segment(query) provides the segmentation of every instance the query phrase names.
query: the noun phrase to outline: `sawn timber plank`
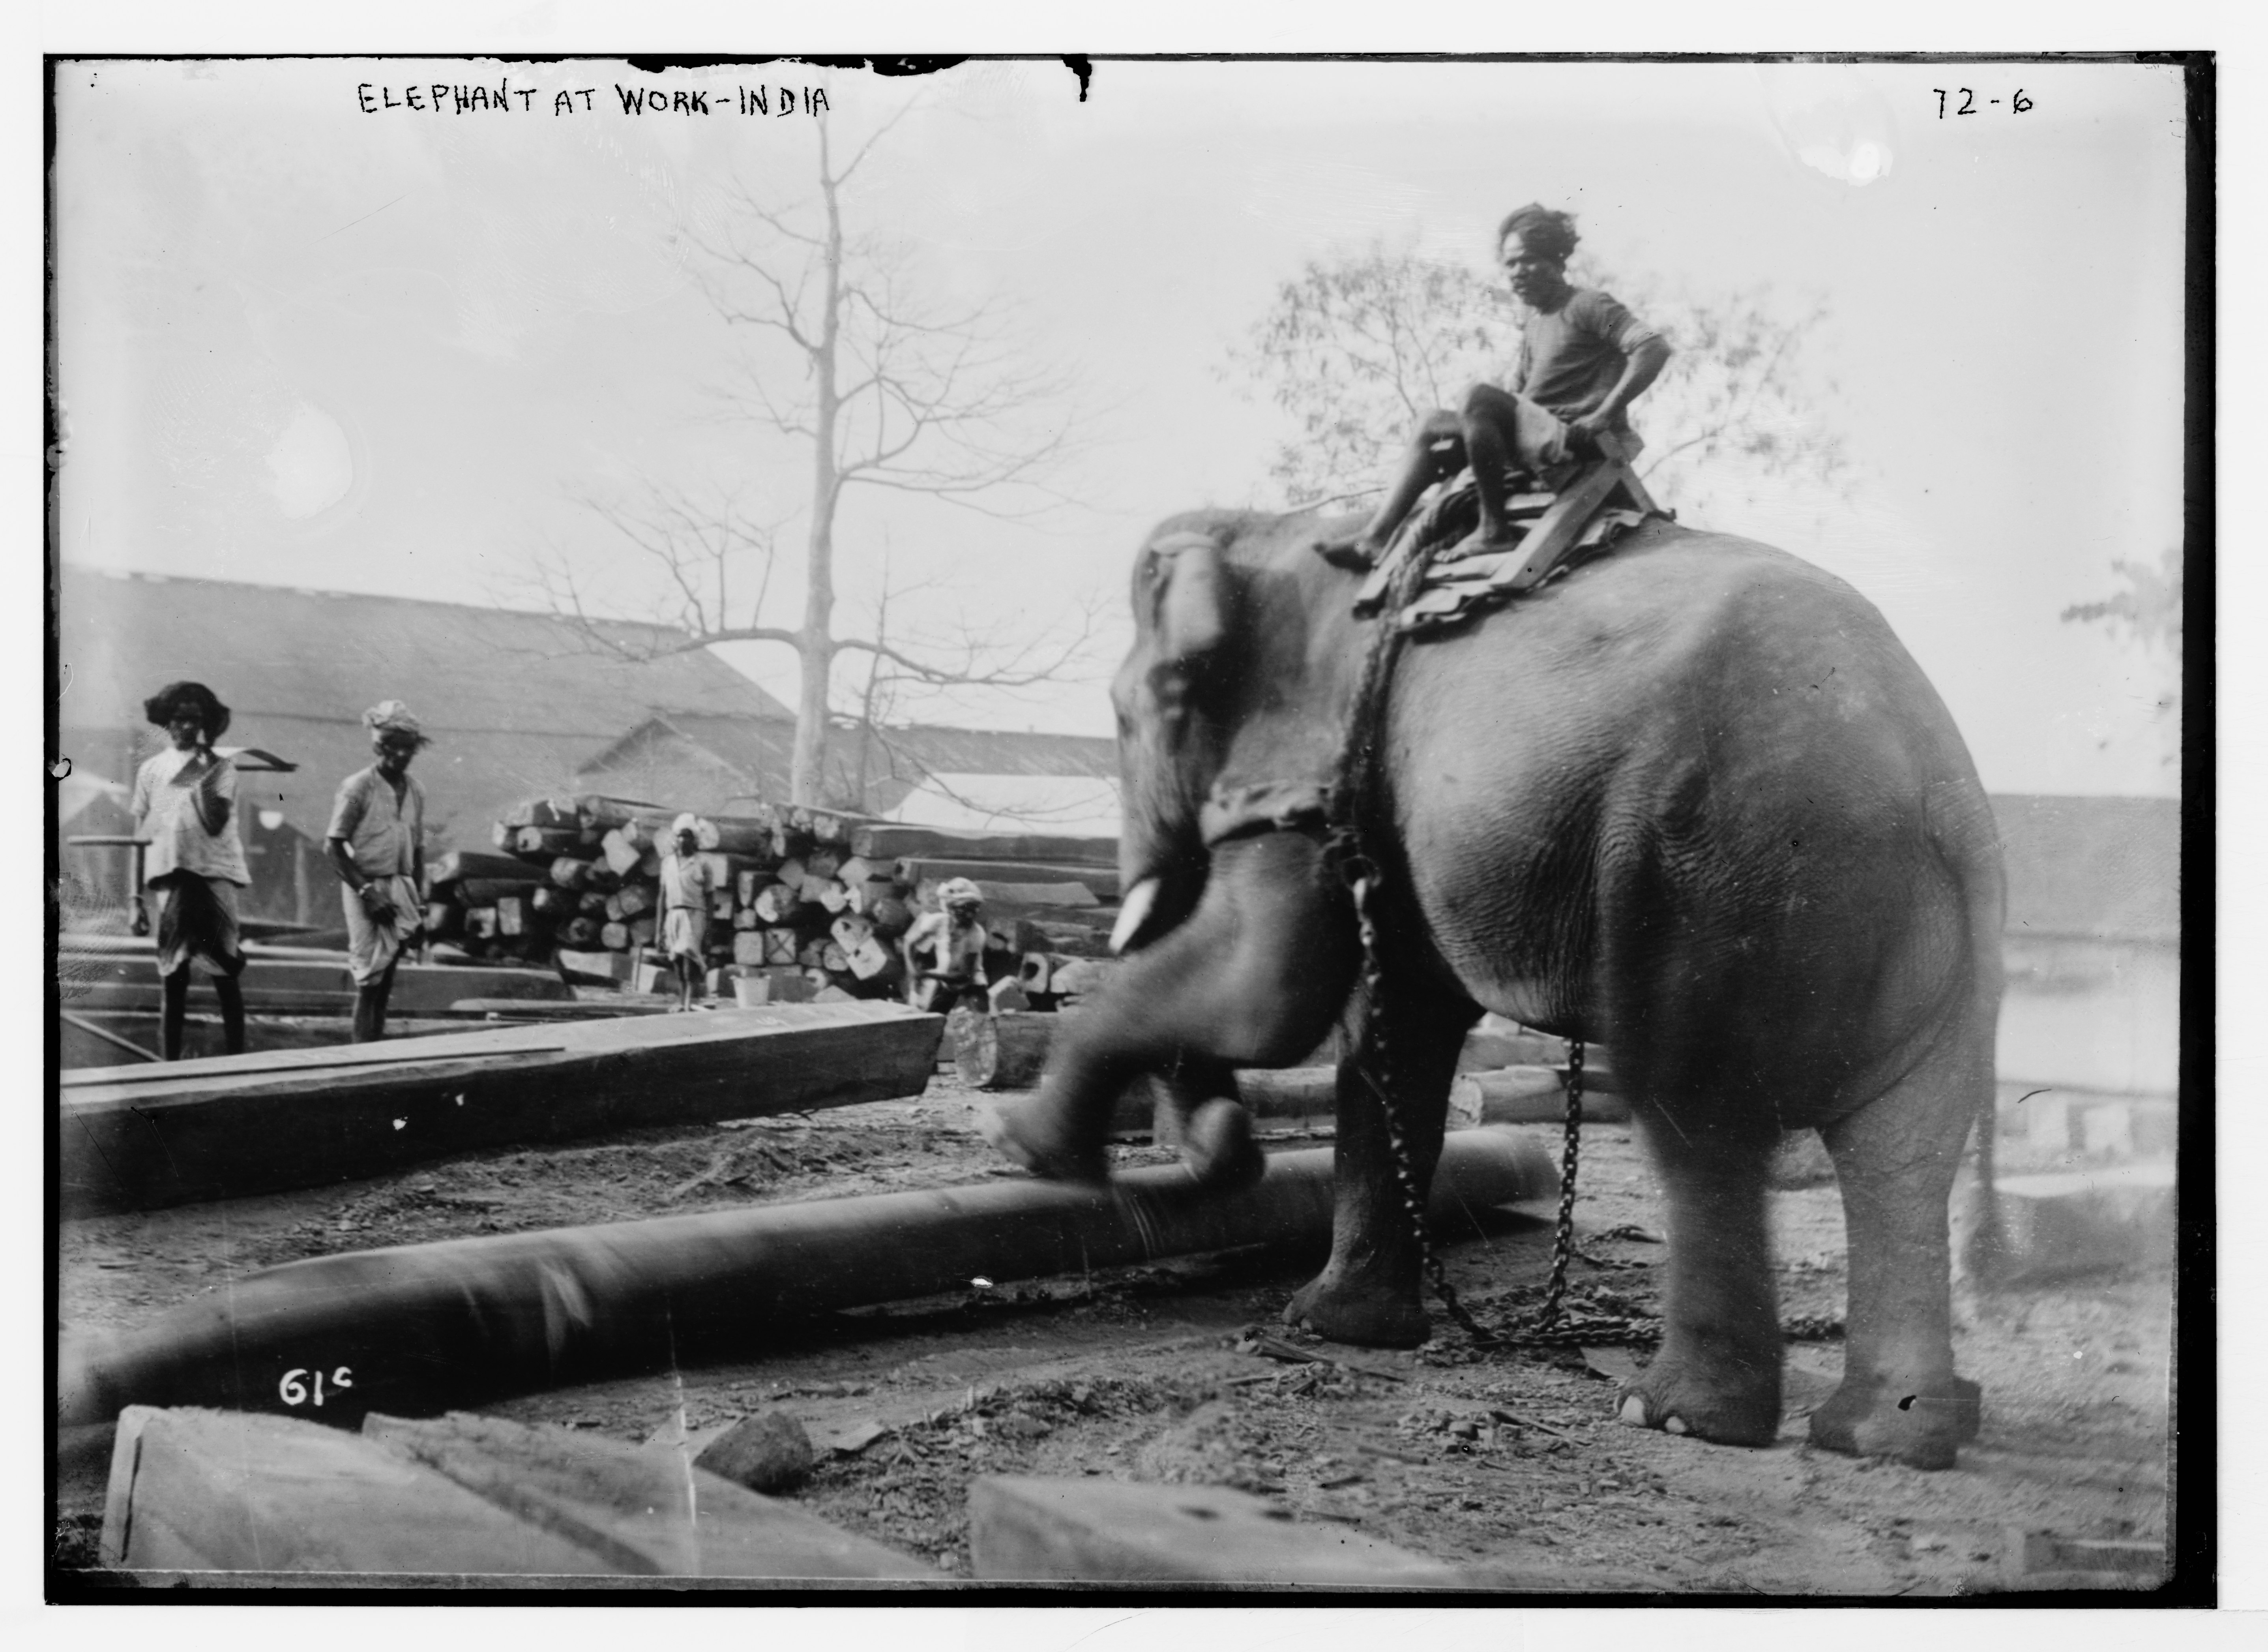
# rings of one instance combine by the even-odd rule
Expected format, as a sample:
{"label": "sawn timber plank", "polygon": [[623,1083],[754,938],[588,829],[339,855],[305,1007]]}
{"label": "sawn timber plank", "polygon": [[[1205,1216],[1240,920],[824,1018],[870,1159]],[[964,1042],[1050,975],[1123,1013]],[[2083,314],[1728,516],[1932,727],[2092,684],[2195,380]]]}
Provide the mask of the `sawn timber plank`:
{"label": "sawn timber plank", "polygon": [[553,1142],[636,1128],[805,1110],[918,1095],[932,1071],[944,1020],[895,1004],[865,1001],[711,1011],[694,1014],[497,1027],[377,1046],[389,1058],[381,1066],[337,1066],[341,1050],[277,1051],[173,1063],[161,1077],[145,1067],[119,1070],[134,1077],[102,1083],[109,1069],[79,1070],[61,1091],[61,1187],[65,1214],[144,1208],[321,1184],[363,1176],[470,1149]]}

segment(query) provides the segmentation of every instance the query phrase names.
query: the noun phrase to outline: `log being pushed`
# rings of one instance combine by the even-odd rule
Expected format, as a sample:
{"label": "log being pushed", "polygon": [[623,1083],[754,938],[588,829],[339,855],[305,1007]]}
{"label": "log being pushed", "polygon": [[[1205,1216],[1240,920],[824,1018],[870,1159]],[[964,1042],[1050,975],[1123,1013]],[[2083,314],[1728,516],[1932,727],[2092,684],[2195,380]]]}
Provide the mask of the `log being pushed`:
{"label": "log being pushed", "polygon": [[516,1025],[329,1050],[265,1052],[132,1067],[65,1071],[61,1079],[61,1189],[66,1214],[143,1208],[316,1185],[364,1176],[467,1149],[549,1142],[659,1125],[694,1123],[919,1095],[933,1070],[943,1019],[884,1001]]}
{"label": "log being pushed", "polygon": [[[1178,1165],[1135,1169],[1102,1190],[1024,1179],[952,1189],[817,1200],[607,1225],[468,1239],[313,1258],[257,1272],[127,1334],[63,1348],[58,1379],[59,1420],[65,1427],[108,1422],[128,1405],[199,1405],[291,1414],[351,1428],[370,1411],[419,1417],[504,1396],[696,1363],[753,1358],[792,1316],[959,1291],[974,1279],[1026,1280],[1266,1243],[1319,1256],[1330,1243],[1334,1192],[1331,1149],[1275,1154],[1258,1184],[1226,1196],[1201,1191]],[[1428,1218],[1442,1240],[1473,1234],[1476,1211],[1554,1196],[1557,1171],[1542,1141],[1517,1131],[1474,1130],[1450,1137],[1433,1181]],[[313,1372],[324,1374],[323,1404],[313,1404]]]}

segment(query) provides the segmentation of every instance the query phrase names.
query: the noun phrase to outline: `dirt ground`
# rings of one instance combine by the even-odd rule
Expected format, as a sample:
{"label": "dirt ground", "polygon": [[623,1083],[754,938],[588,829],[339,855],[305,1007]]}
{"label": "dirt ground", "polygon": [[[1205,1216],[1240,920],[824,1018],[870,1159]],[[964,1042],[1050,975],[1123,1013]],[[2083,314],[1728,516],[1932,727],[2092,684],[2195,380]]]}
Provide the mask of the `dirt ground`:
{"label": "dirt ground", "polygon": [[[1280,1309],[1319,1259],[1260,1251],[1174,1259],[1082,1279],[998,1284],[957,1298],[880,1305],[786,1329],[768,1359],[523,1397],[490,1410],[637,1442],[678,1441],[774,1408],[799,1419],[819,1448],[820,1467],[797,1496],[818,1515],[968,1577],[968,1485],[998,1472],[1234,1485],[1266,1497],[1300,1521],[1342,1523],[1513,1589],[1869,1597],[1951,1595],[1992,1586],[2004,1528],[2157,1542],[2167,1536],[2172,1286],[2163,1267],[2007,1292],[1960,1304],[1960,1368],[1985,1389],[1984,1434],[1953,1471],[1932,1474],[1815,1451],[1804,1442],[1805,1419],[1838,1375],[1845,1256],[1839,1199],[1830,1183],[1778,1191],[1774,1207],[1782,1314],[1809,1339],[1789,1345],[1789,1415],[1772,1449],[1730,1449],[1618,1425],[1612,1374],[1646,1350],[1483,1350],[1437,1310],[1434,1340],[1411,1353],[1339,1348],[1278,1325]],[[651,1132],[566,1148],[470,1154],[400,1176],[292,1194],[70,1222],[61,1235],[60,1318],[64,1331],[135,1325],[241,1272],[298,1257],[456,1236],[976,1182],[1007,1174],[975,1133],[976,1097],[941,1074],[920,1100]],[[1592,1258],[1572,1271],[1578,1301],[1647,1312],[1658,1306],[1660,1206],[1626,1126],[1587,1130],[1577,1233]],[[1551,1208],[1447,1251],[1449,1276],[1483,1324],[1506,1322],[1535,1302],[1549,1270]],[[107,1457],[63,1463],[55,1526],[59,1564],[93,1567]],[[1263,1352],[1254,1331],[1351,1364],[1287,1361]],[[1129,1166],[1169,1156],[1138,1142],[1114,1149]],[[1328,1132],[1270,1136],[1271,1148],[1315,1147]]]}

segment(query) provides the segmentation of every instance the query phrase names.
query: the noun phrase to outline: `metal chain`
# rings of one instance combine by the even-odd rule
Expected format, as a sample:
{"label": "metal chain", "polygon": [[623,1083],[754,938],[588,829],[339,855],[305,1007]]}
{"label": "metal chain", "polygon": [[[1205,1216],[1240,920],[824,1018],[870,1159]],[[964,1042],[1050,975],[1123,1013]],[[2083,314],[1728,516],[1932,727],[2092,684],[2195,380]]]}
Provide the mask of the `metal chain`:
{"label": "metal chain", "polygon": [[1570,1345],[1577,1341],[1628,1340],[1646,1333],[1626,1316],[1561,1320],[1567,1269],[1575,1250],[1572,1226],[1584,1082],[1585,1044],[1571,1039],[1561,1192],[1551,1272],[1545,1302],[1528,1324],[1501,1336],[1484,1330],[1462,1304],[1433,1248],[1411,1158],[1393,1093],[1393,1070],[1379,939],[1373,904],[1381,885],[1381,870],[1367,852],[1361,836],[1392,666],[1403,639],[1397,620],[1421,582],[1433,546],[1414,542],[1389,586],[1357,688],[1349,735],[1331,797],[1333,824],[1325,844],[1325,859],[1351,895],[1360,936],[1366,1024],[1354,1066],[1379,1103],[1397,1184],[1418,1252],[1421,1269],[1453,1320],[1478,1345]]}

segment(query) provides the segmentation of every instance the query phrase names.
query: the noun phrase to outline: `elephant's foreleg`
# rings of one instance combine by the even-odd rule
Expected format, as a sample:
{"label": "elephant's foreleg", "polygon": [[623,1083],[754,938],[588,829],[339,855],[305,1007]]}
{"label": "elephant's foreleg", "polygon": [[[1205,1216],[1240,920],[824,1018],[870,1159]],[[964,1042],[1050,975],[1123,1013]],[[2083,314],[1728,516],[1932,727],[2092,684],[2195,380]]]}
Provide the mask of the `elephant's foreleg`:
{"label": "elephant's foreleg", "polygon": [[[1422,1212],[1442,1147],[1449,1089],[1462,1043],[1478,1012],[1461,997],[1418,989],[1395,991],[1389,983],[1385,1007],[1388,1066],[1368,1039],[1338,1067],[1335,1153],[1336,1193],[1333,1252],[1322,1273],[1296,1294],[1284,1316],[1336,1340],[1366,1346],[1409,1347],[1425,1340],[1430,1323],[1423,1301],[1423,1257],[1411,1206]],[[1373,1076],[1386,1083],[1409,1173],[1405,1184]]]}
{"label": "elephant's foreleg", "polygon": [[1780,1415],[1782,1340],[1777,1314],[1766,1206],[1768,1161],[1779,1134],[1771,1121],[1737,1121],[1668,1099],[1637,1107],[1635,1119],[1664,1188],[1668,1239],[1662,1346],[1642,1375],[1624,1390],[1622,1417],[1627,1422],[1727,1443],[1763,1446],[1776,1437]]}
{"label": "elephant's foreleg", "polygon": [[1822,1132],[1841,1182],[1848,1244],[1847,1331],[1843,1384],[1809,1423],[1814,1443],[1843,1452],[1890,1457],[1924,1470],[1953,1467],[1959,1444],[1976,1437],[1979,1416],[1979,1390],[1955,1374],[1951,1339],[1948,1210],[1950,1191],[1970,1125],[1985,1114],[1991,1093],[1991,1047],[1973,1035],[1926,1061],[1891,1091]]}
{"label": "elephant's foreleg", "polygon": [[[1095,1004],[1064,1027],[1040,1092],[1022,1105],[1002,1110],[990,1132],[997,1147],[1042,1174],[1066,1179],[1100,1180],[1105,1173],[1104,1143],[1115,1103],[1138,1076],[1178,1070],[1197,1088],[1235,1066],[1283,1066],[1320,1044],[1349,989],[1355,969],[1354,927],[1344,904],[1330,899],[1320,873],[1320,846],[1299,832],[1274,832],[1229,843],[1217,852],[1199,906],[1183,924],[1127,959]],[[1193,1126],[1204,1123],[1205,1109],[1194,1107]]]}

